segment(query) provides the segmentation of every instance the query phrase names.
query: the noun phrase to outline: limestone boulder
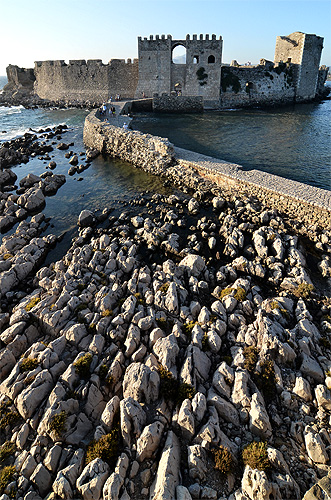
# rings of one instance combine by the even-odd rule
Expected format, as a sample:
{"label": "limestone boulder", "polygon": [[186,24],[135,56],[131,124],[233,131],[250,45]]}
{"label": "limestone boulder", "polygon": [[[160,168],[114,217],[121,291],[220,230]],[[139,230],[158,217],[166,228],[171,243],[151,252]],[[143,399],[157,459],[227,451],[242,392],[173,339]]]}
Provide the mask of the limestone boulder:
{"label": "limestone boulder", "polygon": [[164,338],[159,338],[155,343],[153,347],[153,351],[159,361],[167,370],[171,371],[176,364],[177,356],[179,352],[179,348],[175,334],[171,334]]}
{"label": "limestone boulder", "polygon": [[275,499],[275,496],[273,494],[273,489],[272,485],[269,481],[265,472],[256,469],[252,469],[247,465],[245,468],[244,473],[241,484],[243,493],[247,495],[250,500],[264,500]]}
{"label": "limestone boulder", "polygon": [[96,458],[85,467],[76,482],[76,486],[78,490],[82,496],[84,500],[99,500],[102,495],[102,489],[107,478],[109,474],[109,465],[99,458]]}
{"label": "limestone boulder", "polygon": [[314,462],[320,464],[327,464],[329,460],[329,457],[322,440],[320,436],[312,427],[307,425],[304,431],[304,439],[307,452],[310,459]]}
{"label": "limestone boulder", "polygon": [[207,400],[208,404],[213,405],[216,409],[220,417],[227,422],[239,427],[240,421],[238,412],[234,405],[229,402],[217,394],[211,388],[208,393]]}
{"label": "limestone boulder", "polygon": [[150,403],[157,400],[159,392],[160,379],[158,373],[152,370],[147,366],[140,362],[130,364],[125,373],[123,381],[123,395],[125,399],[131,397],[137,401]]}
{"label": "limestone boulder", "polygon": [[151,500],[173,500],[175,497],[176,488],[179,483],[180,461],[180,444],[178,439],[172,431],[169,431],[167,437],[158,466],[155,481],[151,488],[151,494],[150,496]]}
{"label": "limestone boulder", "polygon": [[188,463],[189,473],[190,477],[194,480],[205,481],[207,477],[208,472],[207,457],[206,450],[200,445],[196,444],[188,447]]}
{"label": "limestone boulder", "polygon": [[317,361],[312,357],[304,353],[302,355],[302,362],[300,368],[300,370],[303,374],[304,375],[312,377],[315,381],[319,383],[323,383],[324,379],[324,374],[322,369]]}
{"label": "limestone boulder", "polygon": [[127,446],[130,447],[132,442],[136,440],[140,436],[146,422],[146,416],[145,412],[140,404],[131,397],[121,399],[120,406],[120,417],[121,433],[124,441]]}
{"label": "limestone boulder", "polygon": [[100,420],[102,424],[107,430],[111,430],[114,418],[119,409],[120,405],[120,400],[119,398],[116,394],[114,397],[109,400],[101,415]]}
{"label": "limestone boulder", "polygon": [[40,188],[32,187],[29,189],[17,199],[17,204],[19,205],[29,212],[34,212],[40,210],[44,207],[45,203],[45,198],[43,193]]}
{"label": "limestone boulder", "polygon": [[272,429],[267,411],[265,407],[263,399],[259,393],[253,393],[251,401],[251,406],[249,414],[250,421],[249,426],[252,433],[264,439],[269,439],[272,434]]}
{"label": "limestone boulder", "polygon": [[312,397],[310,385],[308,381],[304,378],[300,376],[296,377],[295,385],[293,389],[293,392],[303,399],[303,400],[307,402],[312,400]]}
{"label": "limestone boulder", "polygon": [[15,364],[16,363],[16,359],[10,349],[6,348],[5,348],[1,350],[0,355],[0,380],[3,380],[11,370]]}
{"label": "limestone boulder", "polygon": [[18,412],[20,413],[22,417],[26,419],[31,417],[35,411],[39,406],[44,399],[51,391],[53,387],[53,380],[51,375],[47,370],[43,370],[38,373],[36,377],[32,383],[18,395],[16,403]]}
{"label": "limestone boulder", "polygon": [[51,475],[47,469],[44,465],[40,463],[37,466],[33,472],[30,477],[30,480],[37,488],[42,497],[45,498],[45,497],[51,488],[52,483],[52,479]]}
{"label": "limestone boulder", "polygon": [[178,265],[179,268],[184,270],[189,274],[187,275],[192,276],[199,277],[202,272],[204,271],[205,267],[205,263],[204,259],[200,256],[198,255],[190,254],[188,255],[182,259]]}
{"label": "limestone boulder", "polygon": [[189,399],[185,399],[181,405],[178,416],[177,423],[181,431],[182,435],[185,440],[190,441],[193,437],[195,433],[195,422],[193,413],[192,408],[192,404]]}
{"label": "limestone boulder", "polygon": [[116,465],[115,470],[108,478],[105,483],[103,489],[103,500],[117,500],[120,498],[123,500],[130,500],[129,496],[125,494],[125,490],[121,497],[120,496],[120,492],[123,485],[129,464],[129,460],[126,454],[122,453],[118,460]]}
{"label": "limestone boulder", "polygon": [[331,411],[331,394],[330,390],[324,385],[320,384],[316,386],[315,391],[315,396],[319,407],[321,407],[325,410],[327,411]]}
{"label": "limestone boulder", "polygon": [[164,428],[164,424],[158,421],[146,426],[138,439],[137,444],[137,457],[138,462],[142,462],[146,459],[148,459],[152,457],[154,453],[158,448],[163,432]]}

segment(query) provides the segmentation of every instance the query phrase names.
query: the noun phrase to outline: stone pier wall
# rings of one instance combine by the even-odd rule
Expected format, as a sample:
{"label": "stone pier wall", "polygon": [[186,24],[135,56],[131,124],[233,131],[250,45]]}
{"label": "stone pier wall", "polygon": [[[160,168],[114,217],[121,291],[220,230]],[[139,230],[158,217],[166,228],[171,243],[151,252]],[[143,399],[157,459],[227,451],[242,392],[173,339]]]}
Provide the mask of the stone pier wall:
{"label": "stone pier wall", "polygon": [[257,197],[267,206],[278,209],[290,217],[301,221],[309,226],[316,224],[329,229],[331,222],[331,192],[257,170],[245,171],[238,165],[175,147],[166,139],[135,131],[124,129],[99,120],[95,110],[86,117],[84,128],[84,142],[88,147],[96,149],[100,152],[119,158],[156,175],[167,176],[168,169],[175,165],[180,169],[194,169],[201,177],[206,178],[222,188],[233,191],[235,195],[246,194]]}
{"label": "stone pier wall", "polygon": [[84,143],[89,147],[96,149],[100,152],[119,158],[145,170],[157,175],[164,174],[165,176],[167,168],[175,162],[173,145],[166,139],[132,130],[126,130],[117,126],[111,125],[107,122],[100,121],[97,116],[98,111],[92,111],[85,120],[84,131]]}

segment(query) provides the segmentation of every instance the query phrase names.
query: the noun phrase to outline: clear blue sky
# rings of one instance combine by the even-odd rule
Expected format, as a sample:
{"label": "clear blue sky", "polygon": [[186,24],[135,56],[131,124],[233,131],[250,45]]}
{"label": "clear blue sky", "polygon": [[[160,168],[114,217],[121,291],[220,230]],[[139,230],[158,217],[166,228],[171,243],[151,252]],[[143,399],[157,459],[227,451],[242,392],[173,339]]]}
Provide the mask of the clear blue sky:
{"label": "clear blue sky", "polygon": [[0,75],[4,75],[7,64],[15,64],[25,68],[33,67],[36,60],[71,59],[102,59],[105,64],[112,58],[137,58],[137,37],[159,34],[171,34],[174,39],[184,39],[187,34],[214,34],[223,36],[223,62],[229,62],[233,59],[237,59],[239,63],[251,62],[257,64],[262,57],[273,61],[276,35],[287,35],[295,31],[315,34],[324,37],[324,45],[321,64],[331,65],[331,0],[150,0],[0,0]]}

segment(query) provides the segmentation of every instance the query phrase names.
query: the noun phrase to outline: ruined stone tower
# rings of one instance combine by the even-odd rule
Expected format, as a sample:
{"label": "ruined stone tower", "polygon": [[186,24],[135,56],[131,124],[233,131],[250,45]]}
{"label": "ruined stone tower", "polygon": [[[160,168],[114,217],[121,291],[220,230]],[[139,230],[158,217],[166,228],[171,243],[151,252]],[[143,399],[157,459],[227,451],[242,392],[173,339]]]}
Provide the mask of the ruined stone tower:
{"label": "ruined stone tower", "polygon": [[278,36],[276,40],[275,57],[275,62],[289,62],[293,65],[295,76],[295,101],[309,100],[314,98],[316,94],[320,59],[323,46],[323,38],[312,34],[305,34],[301,32],[295,32],[287,36]]}
{"label": "ruined stone tower", "polygon": [[[199,37],[187,35],[185,40],[173,40],[171,35],[165,35],[147,38],[138,37],[139,77],[135,97],[140,98],[143,92],[146,96],[151,97],[155,94],[162,95],[162,93],[169,94],[173,91],[180,91],[182,95],[203,96],[205,105],[219,104],[223,38],[216,39],[216,35],[213,34],[210,39],[209,35]],[[186,64],[176,64],[172,59],[173,50],[178,46],[183,46],[186,50]]]}

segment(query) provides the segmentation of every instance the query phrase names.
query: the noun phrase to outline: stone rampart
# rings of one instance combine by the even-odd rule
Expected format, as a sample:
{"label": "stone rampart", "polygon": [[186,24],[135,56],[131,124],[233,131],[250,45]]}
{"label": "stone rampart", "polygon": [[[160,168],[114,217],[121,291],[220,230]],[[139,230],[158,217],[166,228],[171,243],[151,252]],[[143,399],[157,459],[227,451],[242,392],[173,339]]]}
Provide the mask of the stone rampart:
{"label": "stone rampart", "polygon": [[302,221],[308,226],[316,224],[329,229],[331,221],[331,192],[257,170],[245,171],[238,165],[175,147],[166,139],[130,130],[125,130],[98,119],[98,111],[93,111],[86,118],[84,128],[84,143],[89,147],[111,156],[119,158],[156,175],[168,176],[168,172],[182,169],[195,170],[202,178],[207,178],[217,185],[236,194],[246,194],[254,196],[261,200],[265,205],[282,211],[294,219]]}
{"label": "stone rampart", "polygon": [[86,118],[84,126],[84,143],[89,147],[96,149],[100,152],[105,153],[113,157],[117,157],[145,170],[157,175],[165,175],[167,168],[174,163],[174,154],[173,145],[166,139],[147,134],[144,134],[138,131],[128,130],[111,125],[105,121],[100,121],[97,116],[98,111],[92,111]]}
{"label": "stone rampart", "polygon": [[164,95],[157,97],[153,97],[153,111],[158,112],[192,113],[202,112],[204,108],[204,102],[202,96],[191,97],[187,96],[175,96]]}
{"label": "stone rampart", "polygon": [[19,88],[23,87],[28,90],[32,90],[34,85],[35,77],[33,69],[29,69],[21,68],[15,65],[9,65],[6,69],[7,76],[8,82],[4,89],[8,90],[14,87]]}
{"label": "stone rampart", "polygon": [[252,67],[246,67],[224,66],[222,69],[221,90],[221,108],[230,108],[246,106],[260,106],[290,103],[294,102],[295,98],[295,89],[294,84],[295,66],[291,64],[286,64],[280,63],[276,65],[263,60],[263,64]]}
{"label": "stone rampart", "polygon": [[48,100],[69,102],[74,101],[84,104],[89,101],[100,103],[118,94],[125,98],[132,98],[137,85],[138,77],[138,61],[113,59],[107,64],[103,64],[101,60],[71,60],[67,65],[63,60],[55,61],[50,61],[36,62],[34,72],[36,80],[34,88],[35,92],[40,98]]}

